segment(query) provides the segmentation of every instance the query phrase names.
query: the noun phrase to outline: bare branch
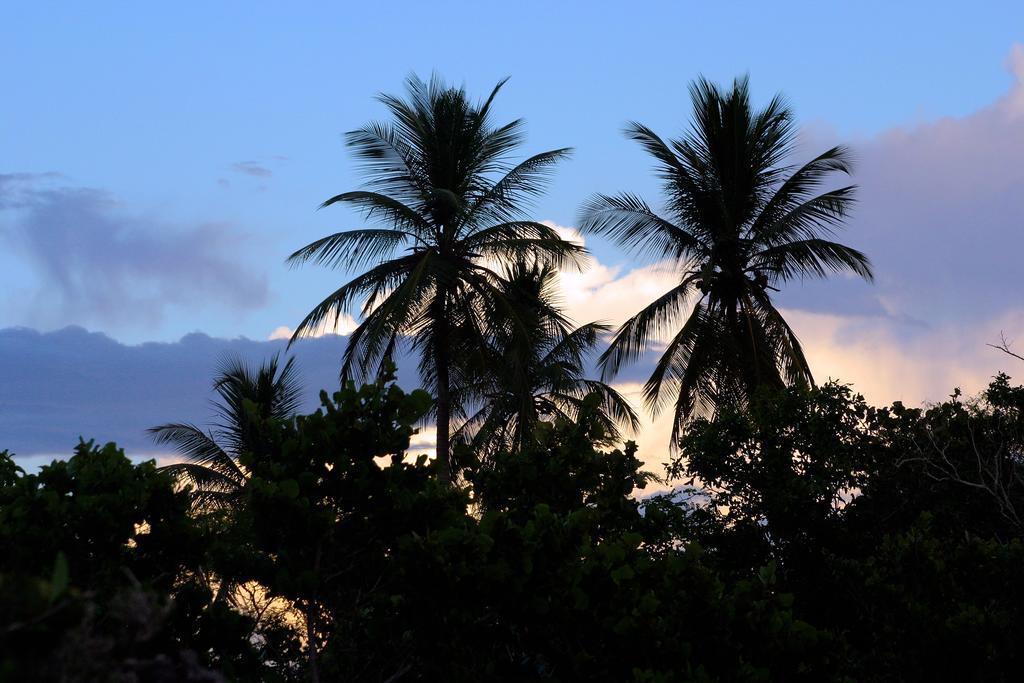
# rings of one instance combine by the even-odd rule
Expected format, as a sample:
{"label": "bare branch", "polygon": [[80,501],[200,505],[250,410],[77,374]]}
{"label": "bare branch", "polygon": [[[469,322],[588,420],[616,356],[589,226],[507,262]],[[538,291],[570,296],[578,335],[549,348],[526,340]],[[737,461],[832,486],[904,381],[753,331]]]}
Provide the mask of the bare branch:
{"label": "bare branch", "polygon": [[990,347],[1003,352],[1017,359],[1024,361],[1024,356],[1021,355],[1014,352],[1010,349],[1011,343],[1006,339],[1005,335],[1001,330],[1000,335],[1000,344],[986,344]]}

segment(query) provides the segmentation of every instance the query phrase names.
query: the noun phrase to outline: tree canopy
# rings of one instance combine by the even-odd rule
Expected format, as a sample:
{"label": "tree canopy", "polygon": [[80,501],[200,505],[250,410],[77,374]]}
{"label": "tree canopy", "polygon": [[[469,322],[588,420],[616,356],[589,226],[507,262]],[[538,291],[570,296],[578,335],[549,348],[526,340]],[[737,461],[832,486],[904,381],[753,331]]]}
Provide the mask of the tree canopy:
{"label": "tree canopy", "polygon": [[1024,565],[1021,531],[1024,391],[1002,374],[976,399],[957,396],[928,409],[871,406],[845,386],[761,388],[749,402],[690,422],[668,473],[675,488],[647,493],[661,478],[644,470],[633,445],[609,447],[598,394],[584,401],[577,415],[542,423],[531,442],[508,445],[484,467],[468,467],[463,487],[440,482],[426,457],[408,455],[410,439],[433,400],[425,391],[406,392],[385,380],[324,395],[318,412],[281,419],[260,417],[260,448],[239,456],[247,473],[234,514],[223,524],[193,510],[189,494],[151,463],[133,464],[113,445],[80,444],[73,456],[28,475],[3,453],[0,465],[0,673],[22,680],[281,680],[524,680],[677,681],[1017,679],[1024,606],[1017,579]]}
{"label": "tree canopy", "polygon": [[854,199],[854,185],[824,189],[832,174],[850,172],[849,150],[834,146],[799,167],[786,165],[794,155],[794,116],[779,95],[758,111],[751,105],[748,79],[741,78],[728,91],[702,78],[689,86],[693,110],[690,130],[680,139],[665,141],[644,124],[631,122],[624,132],[654,158],[667,214],[658,213],[641,197],[628,193],[595,196],[582,208],[581,230],[610,237],[635,254],[667,259],[678,270],[679,282],[624,323],[602,357],[605,378],[611,378],[657,341],[666,344],[643,391],[648,405],[655,414],[671,404],[674,418],[673,445],[688,418],[729,404],[746,402],[758,387],[813,383],[812,373],[796,335],[772,301],[770,293],[791,280],[846,272],[871,280],[872,270],[865,254],[829,239],[847,216]]}
{"label": "tree canopy", "polygon": [[498,126],[493,120],[492,104],[505,81],[500,82],[480,104],[474,104],[464,89],[448,86],[436,76],[427,83],[412,75],[406,82],[407,96],[380,95],[392,120],[372,123],[346,134],[346,141],[361,162],[367,188],[343,193],[326,200],[323,205],[346,204],[361,210],[365,218],[380,226],[339,232],[309,244],[288,257],[292,265],[311,261],[334,268],[367,269],[330,294],[301,321],[292,341],[338,319],[343,312],[357,312],[362,321],[348,338],[342,366],[342,379],[372,376],[382,362],[392,361],[396,347],[408,341],[419,356],[422,381],[436,393],[437,452],[444,478],[450,480],[449,446],[451,415],[461,407],[452,403],[452,390],[468,382],[461,360],[472,357],[495,327],[509,325],[525,335],[527,331],[504,296],[503,278],[492,262],[519,257],[560,266],[576,263],[583,253],[581,246],[561,239],[554,229],[529,217],[527,203],[541,192],[552,167],[571,153],[567,147],[543,152],[513,164],[511,154],[522,144],[524,123],[520,118]]}

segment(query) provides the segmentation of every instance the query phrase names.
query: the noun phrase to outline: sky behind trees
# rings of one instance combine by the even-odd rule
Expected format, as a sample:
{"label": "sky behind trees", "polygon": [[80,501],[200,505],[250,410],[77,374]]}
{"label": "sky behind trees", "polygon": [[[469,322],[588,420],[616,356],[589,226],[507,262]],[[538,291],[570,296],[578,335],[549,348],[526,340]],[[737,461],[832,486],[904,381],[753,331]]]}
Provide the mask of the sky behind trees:
{"label": "sky behind trees", "polygon": [[[324,198],[359,185],[354,162],[341,145],[341,133],[383,115],[375,93],[398,91],[408,72],[439,73],[482,97],[501,76],[512,76],[497,105],[499,118],[527,118],[527,153],[568,145],[577,148],[573,160],[561,166],[534,215],[572,233],[581,202],[593,192],[630,190],[656,201],[656,183],[644,154],[619,133],[627,120],[639,120],[667,136],[676,136],[689,120],[686,84],[700,73],[719,83],[748,72],[757,104],[781,90],[794,106],[808,153],[839,142],[853,146],[861,201],[842,239],[872,257],[878,282],[830,281],[791,287],[778,299],[803,342],[816,377],[848,380],[875,402],[939,400],[957,383],[972,392],[1011,360],[984,346],[1004,332],[1024,346],[1024,312],[1018,272],[1024,237],[1024,6],[1007,1],[968,10],[922,3],[779,7],[587,4],[519,3],[513,11],[468,4],[260,8],[247,5],[187,6],[161,11],[120,4],[71,8],[36,4],[0,10],[0,60],[19,67],[5,70],[0,125],[0,328],[27,327],[47,333],[74,324],[111,337],[114,349],[154,341],[181,350],[187,333],[263,341],[297,322],[343,275],[313,268],[290,271],[284,256],[322,234],[361,224],[343,209],[314,210]],[[140,382],[167,391],[173,365],[149,364],[130,377],[114,354],[88,356],[83,344],[77,365],[49,363],[43,353],[68,354],[73,335],[48,337],[51,344],[12,342],[1,334],[0,374],[11,378],[14,368],[39,368],[35,381],[0,383],[0,436],[43,431],[47,420],[88,425],[81,412],[114,408],[119,386]],[[617,324],[668,285],[657,264],[634,262],[614,246],[588,237],[595,258],[586,272],[563,276],[563,295],[571,317]],[[159,414],[152,422],[203,418],[216,356],[196,355],[179,405],[191,414]],[[131,443],[133,426],[112,421],[85,435]],[[41,444],[36,440],[0,444],[25,454],[66,450],[70,443]],[[222,342],[257,355],[281,344]],[[104,389],[86,408],[79,397],[100,378]],[[666,438],[655,425],[640,440],[662,448]],[[15,406],[40,405],[30,416]]]}

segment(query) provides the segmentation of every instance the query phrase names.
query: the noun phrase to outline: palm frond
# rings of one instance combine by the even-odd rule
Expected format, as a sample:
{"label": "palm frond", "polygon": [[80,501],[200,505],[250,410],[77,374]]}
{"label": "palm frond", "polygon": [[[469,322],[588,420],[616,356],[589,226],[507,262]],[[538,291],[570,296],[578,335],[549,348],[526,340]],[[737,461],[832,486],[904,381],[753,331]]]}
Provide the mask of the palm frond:
{"label": "palm frond", "polygon": [[354,278],[333,292],[312,310],[297,327],[290,340],[289,345],[306,335],[313,334],[326,322],[333,319],[333,324],[337,324],[343,314],[351,311],[355,301],[363,296],[363,315],[373,306],[377,304],[379,297],[399,286],[404,280],[423,261],[425,255],[414,254],[385,262]]}
{"label": "palm frond", "polygon": [[244,473],[231,456],[224,451],[216,442],[212,434],[202,431],[199,427],[185,423],[170,423],[151,428],[147,431],[158,445],[171,445],[192,464],[203,466],[229,477],[240,479],[244,478]]}
{"label": "palm frond", "polygon": [[320,209],[340,203],[348,204],[360,209],[367,220],[378,219],[399,229],[418,235],[429,229],[429,225],[424,219],[422,215],[413,208],[399,200],[381,193],[362,190],[341,193],[326,200],[320,205]]}
{"label": "palm frond", "polygon": [[763,291],[754,293],[751,299],[752,307],[756,309],[763,320],[764,326],[771,331],[771,337],[776,340],[777,352],[786,383],[791,385],[798,384],[815,385],[812,373],[798,337],[772,302]]}
{"label": "palm frond", "polygon": [[507,172],[504,176],[481,193],[479,197],[471,204],[467,213],[467,223],[471,225],[477,224],[482,220],[508,222],[522,218],[524,202],[539,196],[545,188],[555,165],[572,154],[572,148],[561,148],[534,155],[521,162]]}
{"label": "palm frond", "polygon": [[556,364],[582,367],[587,354],[593,350],[602,336],[610,332],[611,328],[607,324],[592,322],[580,326],[570,332],[557,341],[541,360],[542,364],[549,365]]}
{"label": "palm frond", "polygon": [[790,207],[786,212],[779,215],[770,223],[766,223],[749,232],[751,242],[763,248],[801,239],[818,239],[832,236],[836,230],[849,215],[855,201],[854,194],[857,186],[847,186],[832,190]]}
{"label": "palm frond", "polygon": [[371,312],[364,309],[365,319],[350,336],[345,351],[340,375],[343,382],[353,379],[366,379],[369,368],[380,364],[388,350],[393,348],[395,339],[399,336],[412,334],[415,330],[415,321],[422,318],[422,310],[435,292],[433,267],[435,261],[430,252],[425,252],[405,277],[399,281]]}
{"label": "palm frond", "polygon": [[[754,238],[763,242],[770,243],[774,240],[761,236],[766,230],[771,231],[771,226],[776,225],[781,217],[791,212],[798,206],[810,200],[814,194],[834,173],[849,174],[853,171],[849,148],[842,146],[834,146],[798,168],[776,187],[771,197],[761,209],[759,215],[752,225],[750,231]],[[852,188],[844,188],[840,195],[852,201]],[[787,170],[779,168],[780,172]]]}
{"label": "palm frond", "polygon": [[672,394],[682,392],[681,379],[690,365],[694,354],[704,340],[714,344],[717,331],[708,307],[702,302],[697,302],[682,326],[669,342],[657,361],[651,375],[644,385],[643,395],[646,403],[653,415],[658,415]]}
{"label": "palm frond", "polygon": [[708,247],[698,237],[658,215],[638,196],[626,193],[615,196],[597,194],[585,203],[581,212],[580,225],[582,231],[607,236],[637,254],[648,254],[661,258],[666,257],[681,261],[708,253]]}
{"label": "palm frond", "polygon": [[602,379],[609,380],[617,374],[623,366],[636,361],[644,352],[650,342],[664,336],[681,317],[686,299],[697,276],[689,275],[678,285],[656,299],[622,325],[600,359],[602,370]]}
{"label": "palm frond", "polygon": [[213,491],[225,493],[237,493],[244,485],[245,481],[244,477],[235,478],[227,475],[211,467],[193,463],[182,463],[169,464],[160,469],[177,479],[193,487],[196,493],[200,494]]}
{"label": "palm frond", "polygon": [[383,123],[371,123],[345,134],[346,145],[353,150],[368,180],[368,186],[404,203],[420,204],[426,200],[426,190],[428,186],[418,153],[411,142],[399,134],[394,127]]}
{"label": "palm frond", "polygon": [[824,277],[831,273],[851,272],[871,282],[873,275],[870,262],[866,255],[856,249],[823,239],[806,239],[788,242],[767,248],[753,255],[750,259],[750,269],[755,272],[764,271],[774,279],[785,281],[798,277]]}
{"label": "palm frond", "polygon": [[619,438],[618,429],[623,429],[630,433],[634,433],[638,431],[641,425],[639,416],[625,397],[610,385],[596,380],[581,380],[580,385],[585,389],[586,394],[597,393],[601,398],[601,412],[608,416],[617,429],[616,440]]}
{"label": "palm frond", "polygon": [[286,262],[293,267],[309,261],[332,268],[355,268],[389,258],[402,246],[418,239],[416,235],[405,231],[389,229],[361,229],[335,233],[315,241],[298,250],[289,256]]}

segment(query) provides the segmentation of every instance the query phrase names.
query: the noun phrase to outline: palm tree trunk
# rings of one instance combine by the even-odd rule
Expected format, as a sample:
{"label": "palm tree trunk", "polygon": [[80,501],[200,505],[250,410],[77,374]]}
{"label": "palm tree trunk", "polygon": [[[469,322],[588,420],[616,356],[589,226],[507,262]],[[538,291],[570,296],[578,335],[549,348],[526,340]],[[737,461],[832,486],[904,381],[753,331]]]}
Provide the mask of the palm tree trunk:
{"label": "palm tree trunk", "polygon": [[443,483],[451,485],[453,481],[450,459],[450,421],[451,417],[449,365],[451,361],[449,343],[449,322],[446,317],[446,307],[443,303],[435,321],[436,328],[435,341],[435,359],[437,384],[436,393],[436,453],[439,477]]}

